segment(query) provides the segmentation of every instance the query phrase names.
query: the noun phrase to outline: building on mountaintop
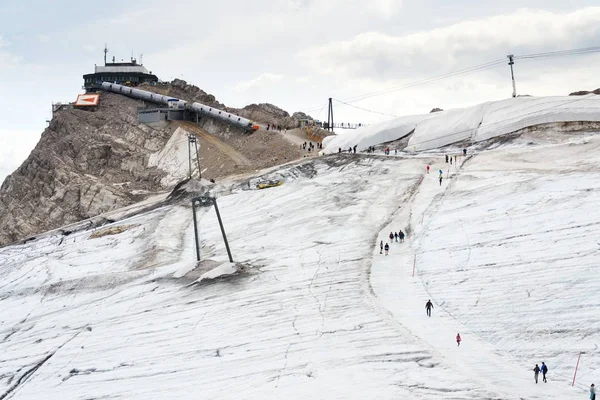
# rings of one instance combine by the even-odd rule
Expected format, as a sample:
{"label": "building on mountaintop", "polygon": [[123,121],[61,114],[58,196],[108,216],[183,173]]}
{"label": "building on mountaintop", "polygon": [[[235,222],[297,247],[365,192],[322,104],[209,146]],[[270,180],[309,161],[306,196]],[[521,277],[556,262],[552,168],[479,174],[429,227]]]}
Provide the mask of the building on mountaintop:
{"label": "building on mountaintop", "polygon": [[104,52],[104,66],[95,66],[94,73],[83,75],[84,83],[84,88],[88,91],[94,91],[99,88],[102,82],[106,82],[115,83],[128,86],[137,86],[142,83],[146,82],[154,86],[158,81],[158,77],[146,69],[141,62],[138,64],[136,59],[132,57],[130,62],[115,62],[114,55],[111,63],[107,62],[106,57],[108,50],[105,45]]}

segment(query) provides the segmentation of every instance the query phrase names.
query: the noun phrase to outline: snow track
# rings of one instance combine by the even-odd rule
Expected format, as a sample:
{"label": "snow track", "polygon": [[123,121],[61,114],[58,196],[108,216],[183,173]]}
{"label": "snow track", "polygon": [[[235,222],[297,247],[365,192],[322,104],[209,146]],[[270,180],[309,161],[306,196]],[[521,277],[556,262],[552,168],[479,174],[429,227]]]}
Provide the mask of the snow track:
{"label": "snow track", "polygon": [[[423,237],[427,235],[429,221],[440,219],[439,213],[445,202],[452,201],[447,198],[459,177],[460,170],[453,166],[450,180],[440,187],[436,174],[428,174],[415,195],[413,201],[401,208],[390,223],[381,232],[377,241],[389,242],[389,231],[407,230],[407,225],[413,233],[404,243],[391,243],[391,251],[389,256],[381,256],[378,250],[374,250],[371,277],[371,283],[375,294],[396,319],[406,327],[414,336],[430,345],[451,369],[460,371],[461,375],[468,376],[478,381],[481,388],[486,388],[492,393],[491,398],[504,399],[568,399],[577,397],[572,390],[567,389],[564,381],[550,386],[544,385],[532,385],[533,377],[528,364],[521,365],[509,354],[498,349],[469,328],[469,324],[465,324],[455,318],[451,308],[445,308],[445,293],[430,293],[427,282],[419,280],[421,269],[428,269],[420,260],[420,252],[428,250],[422,247]],[[432,299],[435,307],[431,318],[427,317],[424,306],[428,299]],[[433,163],[432,170],[446,168],[447,164]],[[470,248],[468,233],[463,231],[466,236],[459,239]],[[455,340],[457,332],[461,334],[463,341],[459,348]],[[412,278],[412,271],[416,266],[416,276]],[[426,213],[428,217],[427,222],[422,224]],[[469,263],[468,255],[463,267]],[[417,205],[413,211],[412,205]]]}

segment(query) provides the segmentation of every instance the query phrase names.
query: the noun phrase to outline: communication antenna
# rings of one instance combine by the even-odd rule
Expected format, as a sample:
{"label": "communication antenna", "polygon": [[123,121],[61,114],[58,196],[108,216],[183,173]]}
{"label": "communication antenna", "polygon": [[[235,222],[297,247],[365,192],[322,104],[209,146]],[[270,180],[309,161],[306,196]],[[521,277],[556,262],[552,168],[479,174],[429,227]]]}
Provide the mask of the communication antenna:
{"label": "communication antenna", "polygon": [[108,50],[107,45],[105,42],[104,55],[104,61],[106,67],[106,61]]}
{"label": "communication antenna", "polygon": [[143,65],[143,54],[144,53],[140,54],[140,65]]}

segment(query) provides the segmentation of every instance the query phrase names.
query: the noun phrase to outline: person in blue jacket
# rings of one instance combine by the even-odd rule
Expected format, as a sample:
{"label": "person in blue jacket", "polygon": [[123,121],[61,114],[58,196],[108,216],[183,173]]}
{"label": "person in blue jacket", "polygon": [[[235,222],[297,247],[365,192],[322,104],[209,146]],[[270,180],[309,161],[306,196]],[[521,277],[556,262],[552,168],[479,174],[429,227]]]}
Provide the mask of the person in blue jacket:
{"label": "person in blue jacket", "polygon": [[546,376],[547,371],[548,373],[548,369],[544,362],[542,362],[542,366],[541,366],[540,370],[542,373],[543,378],[543,382],[547,383]]}

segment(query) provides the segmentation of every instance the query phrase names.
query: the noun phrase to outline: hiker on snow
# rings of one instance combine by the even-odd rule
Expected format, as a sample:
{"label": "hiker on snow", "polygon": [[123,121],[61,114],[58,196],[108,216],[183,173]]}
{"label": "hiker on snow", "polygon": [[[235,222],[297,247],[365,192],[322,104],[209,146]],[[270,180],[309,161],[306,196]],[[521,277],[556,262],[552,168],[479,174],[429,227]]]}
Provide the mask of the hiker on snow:
{"label": "hiker on snow", "polygon": [[534,378],[537,385],[538,382],[538,378],[540,370],[538,364],[536,364],[534,370],[533,368],[534,374]]}
{"label": "hiker on snow", "polygon": [[547,383],[546,376],[548,369],[544,362],[542,362],[542,365],[540,369],[542,373],[543,377],[543,382]]}
{"label": "hiker on snow", "polygon": [[430,167],[428,164],[426,167],[426,173],[429,174],[430,168]]}
{"label": "hiker on snow", "polygon": [[461,340],[462,340],[460,335],[458,332],[456,337],[457,345],[458,346],[460,346]]}
{"label": "hiker on snow", "polygon": [[595,389],[595,385],[593,384],[591,384],[590,391],[590,400],[596,400]]}
{"label": "hiker on snow", "polygon": [[389,237],[391,242],[392,240],[392,243],[394,239],[394,235],[393,232],[390,232]]}
{"label": "hiker on snow", "polygon": [[431,317],[431,312],[432,308],[434,308],[432,303],[429,299],[425,306],[428,317]]}
{"label": "hiker on snow", "polygon": [[388,255],[389,247],[388,243],[386,243],[384,248],[385,252],[386,257]]}
{"label": "hiker on snow", "polygon": [[404,242],[405,235],[403,231],[401,230],[400,229],[399,236],[401,244],[403,242]]}
{"label": "hiker on snow", "polygon": [[448,163],[449,162],[449,158],[447,154],[445,156],[445,162]]}
{"label": "hiker on snow", "polygon": [[383,246],[383,242],[381,239],[380,246],[380,254],[384,253],[383,252],[384,244]]}
{"label": "hiker on snow", "polygon": [[397,243],[398,241],[399,236],[397,232],[394,233],[394,238]]}
{"label": "hiker on snow", "polygon": [[443,180],[443,176],[440,174],[439,179],[439,183],[441,187],[441,185]]}
{"label": "hiker on snow", "polygon": [[463,148],[463,154],[465,157],[467,153],[467,149],[465,148]]}

